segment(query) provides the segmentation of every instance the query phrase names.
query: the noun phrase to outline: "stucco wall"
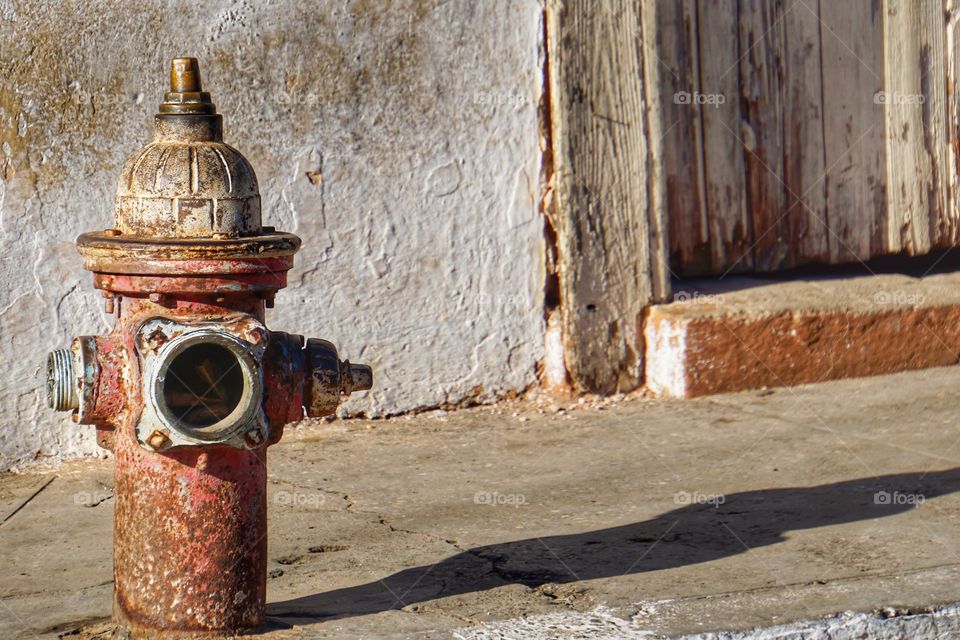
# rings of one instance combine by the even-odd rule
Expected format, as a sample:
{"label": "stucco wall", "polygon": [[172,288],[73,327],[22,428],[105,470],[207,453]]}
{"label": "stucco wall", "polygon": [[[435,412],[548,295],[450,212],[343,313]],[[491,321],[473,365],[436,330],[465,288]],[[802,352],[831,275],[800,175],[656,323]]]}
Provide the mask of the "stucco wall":
{"label": "stucco wall", "polygon": [[73,336],[107,331],[110,322],[72,244],[79,232],[111,226],[113,194],[122,161],[148,140],[171,57],[188,54],[200,58],[205,85],[225,119],[226,140],[246,154],[259,174],[266,223],[301,235],[305,245],[268,321],[273,328],[332,339],[346,357],[375,367],[376,390],[348,404],[348,411],[380,415],[477,397],[485,399],[532,384],[542,351],[542,224],[535,207],[539,164],[536,109],[541,77],[538,64],[539,8],[535,0],[340,1],[304,0],[270,3],[180,0],[168,3],[0,1],[0,281],[0,467],[96,451],[90,427],[79,427],[45,407],[42,364],[48,349],[66,345]]}

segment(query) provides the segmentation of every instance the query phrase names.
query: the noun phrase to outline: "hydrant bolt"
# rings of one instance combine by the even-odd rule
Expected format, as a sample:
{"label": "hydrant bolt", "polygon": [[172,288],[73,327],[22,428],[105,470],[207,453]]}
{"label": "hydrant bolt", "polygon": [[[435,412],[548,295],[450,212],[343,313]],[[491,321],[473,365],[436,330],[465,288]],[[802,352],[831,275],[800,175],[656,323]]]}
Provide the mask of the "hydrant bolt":
{"label": "hydrant bolt", "polygon": [[152,433],[147,440],[147,443],[153,450],[158,451],[164,449],[170,442],[168,435],[162,431],[158,430],[152,432]]}

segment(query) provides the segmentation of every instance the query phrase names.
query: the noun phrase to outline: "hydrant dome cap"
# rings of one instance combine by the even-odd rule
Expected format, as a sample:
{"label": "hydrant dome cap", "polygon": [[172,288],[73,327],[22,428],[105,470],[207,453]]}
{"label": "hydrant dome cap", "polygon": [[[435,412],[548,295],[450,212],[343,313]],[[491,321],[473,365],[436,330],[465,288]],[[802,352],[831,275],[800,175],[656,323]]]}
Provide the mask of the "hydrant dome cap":
{"label": "hydrant dome cap", "polygon": [[147,237],[172,238],[239,237],[256,235],[261,232],[261,204],[256,175],[251,165],[240,152],[222,141],[222,116],[217,114],[209,93],[202,90],[199,64],[195,58],[174,58],[171,65],[170,86],[155,118],[154,140],[128,159],[121,173],[116,196],[116,228],[123,234]]}
{"label": "hydrant dome cap", "polygon": [[116,227],[126,234],[166,237],[209,237],[216,233],[232,237],[257,234],[261,227],[261,211],[259,189],[254,169],[241,153],[227,144],[206,142],[188,143],[159,141],[149,144],[126,161],[119,180],[116,201]]}

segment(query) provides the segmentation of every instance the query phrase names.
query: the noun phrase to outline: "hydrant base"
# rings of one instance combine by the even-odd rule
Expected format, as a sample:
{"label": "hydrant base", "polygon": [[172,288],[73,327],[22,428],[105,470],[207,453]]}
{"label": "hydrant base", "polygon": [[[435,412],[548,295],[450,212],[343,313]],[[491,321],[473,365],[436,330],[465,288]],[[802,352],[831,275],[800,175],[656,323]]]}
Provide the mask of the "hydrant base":
{"label": "hydrant base", "polygon": [[265,448],[247,450],[228,447],[179,447],[160,454],[141,449],[130,429],[120,429],[116,435],[114,559],[115,596],[114,615],[127,629],[177,631],[186,634],[225,634],[262,625],[265,612],[267,546]]}
{"label": "hydrant base", "polygon": [[140,626],[126,617],[116,601],[116,595],[113,606],[112,622],[115,626],[112,636],[113,640],[215,640],[245,636],[257,632],[257,627],[232,630],[181,630],[166,628],[157,628]]}

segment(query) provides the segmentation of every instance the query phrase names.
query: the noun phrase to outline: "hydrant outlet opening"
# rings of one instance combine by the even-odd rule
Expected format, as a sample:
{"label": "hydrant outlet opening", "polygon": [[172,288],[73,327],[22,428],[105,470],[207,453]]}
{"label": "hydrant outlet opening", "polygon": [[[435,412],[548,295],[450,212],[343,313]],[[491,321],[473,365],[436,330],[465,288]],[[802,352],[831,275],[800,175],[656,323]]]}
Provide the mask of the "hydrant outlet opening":
{"label": "hydrant outlet opening", "polygon": [[168,345],[157,364],[154,388],[155,402],[159,414],[169,427],[193,439],[205,441],[217,441],[227,438],[245,427],[257,413],[261,400],[261,388],[257,364],[238,340],[224,334],[205,333],[189,335]]}
{"label": "hydrant outlet opening", "polygon": [[178,421],[195,429],[208,427],[222,421],[233,412],[240,403],[244,388],[243,379],[237,364],[237,359],[230,350],[215,344],[197,344],[189,347],[173,359],[168,368],[163,385],[163,400],[167,408]]}

